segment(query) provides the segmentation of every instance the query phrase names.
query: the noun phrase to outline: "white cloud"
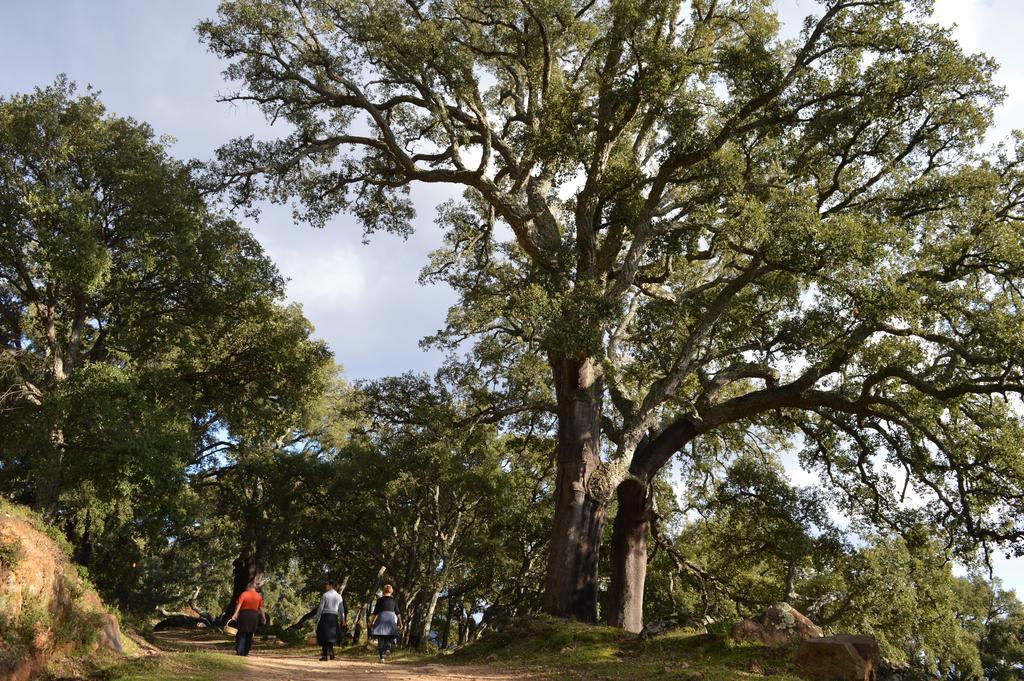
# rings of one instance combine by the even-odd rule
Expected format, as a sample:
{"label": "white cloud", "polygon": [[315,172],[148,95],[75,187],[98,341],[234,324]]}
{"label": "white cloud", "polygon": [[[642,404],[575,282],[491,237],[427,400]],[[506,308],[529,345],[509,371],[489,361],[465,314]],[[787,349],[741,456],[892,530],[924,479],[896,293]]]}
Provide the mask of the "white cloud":
{"label": "white cloud", "polygon": [[367,286],[367,276],[362,258],[347,245],[339,245],[325,252],[311,252],[275,254],[275,259],[283,275],[289,279],[287,290],[289,299],[311,307],[327,308],[360,305],[364,298]]}
{"label": "white cloud", "polygon": [[982,21],[984,8],[981,0],[936,0],[933,13],[934,18],[941,24],[945,26],[955,26],[954,35],[968,52],[975,52],[982,49],[983,41],[983,28]]}

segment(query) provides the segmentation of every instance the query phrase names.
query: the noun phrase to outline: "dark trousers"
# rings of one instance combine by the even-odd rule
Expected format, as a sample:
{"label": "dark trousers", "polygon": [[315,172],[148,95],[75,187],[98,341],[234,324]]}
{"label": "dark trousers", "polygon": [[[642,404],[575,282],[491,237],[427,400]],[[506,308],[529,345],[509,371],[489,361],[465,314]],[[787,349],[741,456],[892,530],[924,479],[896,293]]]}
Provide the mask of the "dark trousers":
{"label": "dark trousers", "polygon": [[254,632],[237,632],[235,638],[236,650],[236,654],[240,656],[247,656],[251,650]]}
{"label": "dark trousers", "polygon": [[382,658],[389,652],[395,641],[395,636],[378,636],[377,639],[379,656]]}
{"label": "dark trousers", "polygon": [[334,644],[332,643],[322,644],[322,657],[334,657]]}

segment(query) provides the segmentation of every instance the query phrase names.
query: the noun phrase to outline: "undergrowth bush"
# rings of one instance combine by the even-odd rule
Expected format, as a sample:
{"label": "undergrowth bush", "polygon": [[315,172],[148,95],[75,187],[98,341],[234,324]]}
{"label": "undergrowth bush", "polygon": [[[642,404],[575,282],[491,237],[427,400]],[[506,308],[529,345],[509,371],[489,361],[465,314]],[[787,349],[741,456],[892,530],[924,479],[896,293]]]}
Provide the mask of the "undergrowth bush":
{"label": "undergrowth bush", "polygon": [[10,571],[14,569],[21,561],[24,557],[24,552],[20,542],[17,538],[10,540],[4,540],[0,539],[0,568]]}
{"label": "undergrowth bush", "polygon": [[[35,653],[40,632],[50,632],[54,646],[64,649],[76,650],[94,644],[104,623],[105,613],[84,605],[87,593],[95,590],[84,567],[75,565],[71,560],[72,549],[65,536],[32,510],[0,499],[0,515],[24,521],[48,537],[65,559],[58,567],[57,588],[66,595],[49,607],[41,595],[21,590],[21,610],[16,616],[9,596],[0,596],[0,645],[9,649],[17,649],[22,656]],[[26,557],[20,539],[0,540],[0,569],[12,570]]]}
{"label": "undergrowth bush", "polygon": [[49,537],[57,546],[64,556],[70,559],[73,553],[73,549],[66,537],[60,530],[46,522],[41,515],[25,506],[12,504],[0,497],[0,515],[5,515],[25,521],[35,528]]}

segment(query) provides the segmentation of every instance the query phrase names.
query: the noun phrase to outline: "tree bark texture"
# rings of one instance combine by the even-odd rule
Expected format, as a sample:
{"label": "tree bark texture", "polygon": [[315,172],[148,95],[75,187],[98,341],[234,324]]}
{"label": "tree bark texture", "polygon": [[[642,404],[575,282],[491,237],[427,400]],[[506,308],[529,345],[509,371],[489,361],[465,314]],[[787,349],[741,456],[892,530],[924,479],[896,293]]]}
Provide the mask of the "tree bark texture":
{"label": "tree bark texture", "polygon": [[651,499],[644,484],[634,478],[630,478],[621,483],[617,490],[618,508],[614,522],[611,549],[611,576],[609,606],[609,624],[638,634],[643,629],[643,604],[647,562],[647,535],[652,509]]}
{"label": "tree bark texture", "polygon": [[543,605],[545,611],[556,616],[567,616],[590,622],[597,621],[597,586],[599,550],[606,511],[606,503],[588,494],[588,482],[600,465],[601,382],[599,364],[591,358],[574,359],[553,356],[550,360],[555,380],[558,417],[557,469],[554,519]]}
{"label": "tree bark texture", "polygon": [[417,651],[422,653],[427,651],[429,640],[429,635],[438,599],[440,594],[435,590],[431,592],[429,597],[425,599],[420,608],[420,616],[416,633],[416,647]]}
{"label": "tree bark texture", "polygon": [[440,647],[442,650],[446,650],[449,645],[450,635],[452,622],[455,606],[455,600],[449,592],[447,599],[447,611],[444,629],[443,629]]}
{"label": "tree bark texture", "polygon": [[239,597],[246,589],[249,583],[257,579],[262,573],[262,564],[255,552],[250,552],[233,560],[233,583],[231,600],[222,616],[223,624],[231,617]]}
{"label": "tree bark texture", "polygon": [[653,510],[653,500],[648,493],[647,485],[672,457],[699,434],[694,424],[688,419],[680,418],[665,428],[654,438],[637,449],[632,459],[629,477],[617,487],[618,507],[613,526],[612,545],[610,555],[611,571],[609,624],[639,633],[643,627],[643,602],[647,563],[647,537]]}
{"label": "tree bark texture", "polygon": [[466,645],[469,639],[469,624],[471,620],[471,616],[468,608],[464,604],[459,607],[458,636],[458,644],[460,647]]}

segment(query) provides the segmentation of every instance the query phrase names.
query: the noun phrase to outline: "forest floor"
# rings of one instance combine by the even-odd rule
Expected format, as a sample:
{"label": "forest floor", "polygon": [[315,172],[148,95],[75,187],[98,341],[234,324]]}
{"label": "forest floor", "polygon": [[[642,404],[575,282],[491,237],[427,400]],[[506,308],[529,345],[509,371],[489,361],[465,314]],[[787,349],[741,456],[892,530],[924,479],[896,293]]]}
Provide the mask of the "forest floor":
{"label": "forest floor", "polygon": [[254,642],[253,650],[247,658],[239,658],[233,655],[233,642],[219,633],[200,630],[180,630],[160,633],[151,639],[163,650],[123,664],[106,672],[102,678],[111,681],[300,681],[353,681],[357,680],[390,681],[508,681],[514,679],[540,678],[474,664],[454,666],[440,663],[443,658],[399,651],[384,664],[379,663],[369,648],[348,648],[332,661],[322,662],[318,659],[319,649],[312,646],[285,645],[271,638]]}
{"label": "forest floor", "polygon": [[243,668],[232,675],[224,675],[220,677],[226,681],[319,681],[327,679],[348,681],[358,679],[380,681],[438,681],[442,680],[463,681],[508,681],[525,678],[511,673],[476,667],[456,667],[440,664],[403,662],[381,664],[375,660],[340,658],[333,661],[323,662],[308,654],[302,657],[270,653],[262,654],[257,653],[246,660]]}
{"label": "forest floor", "polygon": [[744,679],[763,681],[792,681],[792,649],[773,649],[733,643],[720,636],[678,630],[645,642],[620,630],[541,617],[521,624],[448,655],[420,655],[407,651],[398,651],[382,665],[368,646],[344,648],[335,661],[319,662],[317,649],[312,646],[283,644],[272,639],[257,640],[248,659],[233,656],[232,642],[217,631],[160,633],[155,640],[163,651],[126,664],[101,677],[106,681],[350,681],[354,680],[395,681],[510,681],[514,679],[569,679],[577,681],[733,681]]}

